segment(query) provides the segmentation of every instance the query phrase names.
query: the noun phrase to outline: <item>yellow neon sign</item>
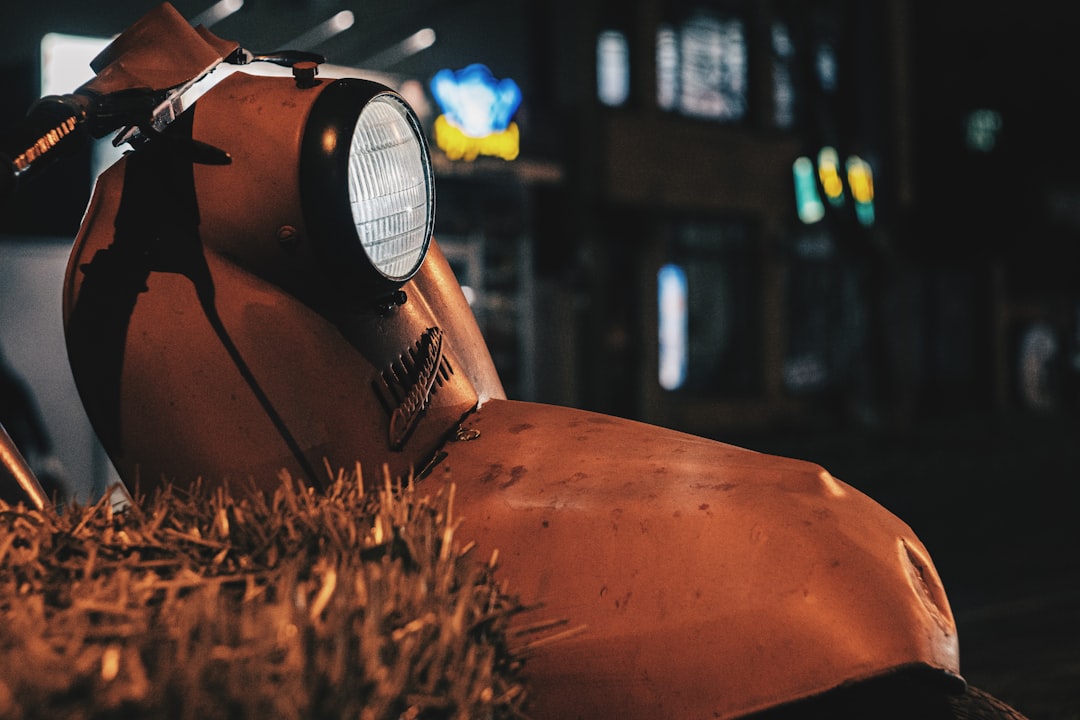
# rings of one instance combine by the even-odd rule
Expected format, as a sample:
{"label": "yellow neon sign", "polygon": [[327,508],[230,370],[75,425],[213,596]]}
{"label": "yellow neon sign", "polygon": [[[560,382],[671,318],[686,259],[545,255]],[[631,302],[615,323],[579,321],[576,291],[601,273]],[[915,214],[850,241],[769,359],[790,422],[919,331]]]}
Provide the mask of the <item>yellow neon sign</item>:
{"label": "yellow neon sign", "polygon": [[505,130],[478,137],[467,135],[452,124],[443,114],[436,118],[434,125],[435,144],[452,160],[474,161],[480,154],[508,160],[514,160],[519,155],[519,130],[516,123],[511,122]]}

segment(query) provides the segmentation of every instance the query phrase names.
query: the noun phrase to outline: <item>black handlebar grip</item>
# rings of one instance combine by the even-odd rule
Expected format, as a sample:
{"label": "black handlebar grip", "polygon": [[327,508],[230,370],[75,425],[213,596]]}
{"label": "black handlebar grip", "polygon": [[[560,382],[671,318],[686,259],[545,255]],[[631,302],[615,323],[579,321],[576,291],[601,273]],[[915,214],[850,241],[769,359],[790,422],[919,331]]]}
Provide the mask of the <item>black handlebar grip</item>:
{"label": "black handlebar grip", "polygon": [[71,96],[47,96],[34,104],[24,119],[0,138],[0,200],[4,200],[16,191],[20,183],[38,173],[57,159],[75,150],[88,140],[83,125],[86,114]]}

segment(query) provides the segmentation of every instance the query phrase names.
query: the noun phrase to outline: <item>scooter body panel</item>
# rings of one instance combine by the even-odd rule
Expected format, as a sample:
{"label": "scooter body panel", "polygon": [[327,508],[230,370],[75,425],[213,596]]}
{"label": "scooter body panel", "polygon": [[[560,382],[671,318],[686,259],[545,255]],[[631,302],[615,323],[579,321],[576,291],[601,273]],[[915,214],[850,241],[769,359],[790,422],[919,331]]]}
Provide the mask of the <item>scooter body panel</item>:
{"label": "scooter body panel", "polygon": [[[384,466],[395,476],[418,472],[464,415],[484,399],[503,396],[503,390],[473,316],[449,266],[434,241],[422,271],[403,287],[409,301],[386,312],[356,312],[334,323],[294,295],[248,271],[201,237],[198,224],[176,237],[159,237],[157,228],[135,233],[124,231],[122,197],[131,195],[132,175],[129,156],[101,176],[69,261],[64,290],[65,331],[74,378],[92,425],[125,483],[147,491],[164,482],[224,482],[273,488],[283,468],[318,487],[341,468],[351,469],[360,461],[368,474],[382,473]],[[431,361],[422,405],[406,427],[399,423],[424,363]],[[249,171],[241,159],[237,171]]]}
{"label": "scooter body panel", "polygon": [[536,690],[535,718],[583,718],[732,717],[818,694],[837,686],[921,665],[958,675],[957,631],[943,589],[925,550],[910,528],[862,493],[810,463],[771,456],[653,426],[566,408],[510,401],[490,401],[465,421],[459,440],[446,445],[445,456],[423,483],[454,484],[456,514],[462,521],[460,536],[477,541],[480,560],[497,549],[500,572],[525,605],[537,607],[519,617],[523,626],[546,620],[565,621],[566,636],[533,651],[525,668]]}

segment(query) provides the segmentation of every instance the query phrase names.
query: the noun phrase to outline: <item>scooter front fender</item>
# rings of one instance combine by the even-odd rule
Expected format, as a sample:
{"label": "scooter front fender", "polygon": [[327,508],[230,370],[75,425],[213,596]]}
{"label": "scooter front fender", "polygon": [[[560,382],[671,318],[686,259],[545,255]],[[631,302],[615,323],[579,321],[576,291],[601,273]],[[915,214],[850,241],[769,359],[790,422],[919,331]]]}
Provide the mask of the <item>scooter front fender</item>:
{"label": "scooter front fender", "polygon": [[728,718],[816,695],[838,686],[921,665],[958,677],[958,646],[954,621],[942,585],[925,549],[909,527],[865,495],[811,463],[772,456],[636,422],[566,408],[493,399],[471,415],[425,483],[454,483],[455,515],[462,519],[461,537],[476,540],[481,558],[497,549],[499,571],[524,604],[538,608],[519,616],[520,627],[544,620],[565,620],[566,636],[529,653],[525,667],[536,697],[530,711],[535,718]]}

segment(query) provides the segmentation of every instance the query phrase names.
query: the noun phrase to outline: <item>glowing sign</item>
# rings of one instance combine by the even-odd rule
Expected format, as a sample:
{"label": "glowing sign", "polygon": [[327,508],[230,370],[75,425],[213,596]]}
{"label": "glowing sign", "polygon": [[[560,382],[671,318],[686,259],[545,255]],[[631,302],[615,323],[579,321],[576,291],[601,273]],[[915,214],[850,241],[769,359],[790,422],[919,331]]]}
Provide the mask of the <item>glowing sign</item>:
{"label": "glowing sign", "polygon": [[857,155],[853,155],[846,161],[846,170],[848,178],[848,183],[854,200],[857,219],[864,226],[870,227],[875,221],[873,174],[871,165]]}
{"label": "glowing sign", "polygon": [[830,204],[835,207],[842,207],[845,201],[843,183],[839,170],[839,157],[837,151],[832,147],[826,146],[819,151],[818,160],[818,173],[822,188]]}
{"label": "glowing sign", "polygon": [[797,212],[801,221],[806,224],[812,224],[822,220],[825,214],[825,208],[818,193],[813,164],[809,157],[801,156],[794,161],[792,168],[794,179]]}
{"label": "glowing sign", "polygon": [[511,160],[518,156],[519,148],[519,133],[517,125],[510,121],[523,99],[520,89],[512,79],[497,80],[485,65],[474,64],[457,71],[441,70],[432,78],[430,86],[434,97],[443,113],[435,121],[435,143],[450,159],[471,161],[481,154]]}
{"label": "glowing sign", "polygon": [[873,226],[875,219],[873,170],[869,162],[856,155],[851,155],[845,162],[843,176],[840,171],[838,154],[834,148],[826,146],[819,152],[815,178],[815,166],[809,157],[799,156],[792,165],[797,212],[801,221],[806,224],[812,224],[824,219],[826,209],[818,191],[820,187],[831,206],[841,209],[845,203],[845,180],[854,202],[855,215],[859,223],[866,227]]}

